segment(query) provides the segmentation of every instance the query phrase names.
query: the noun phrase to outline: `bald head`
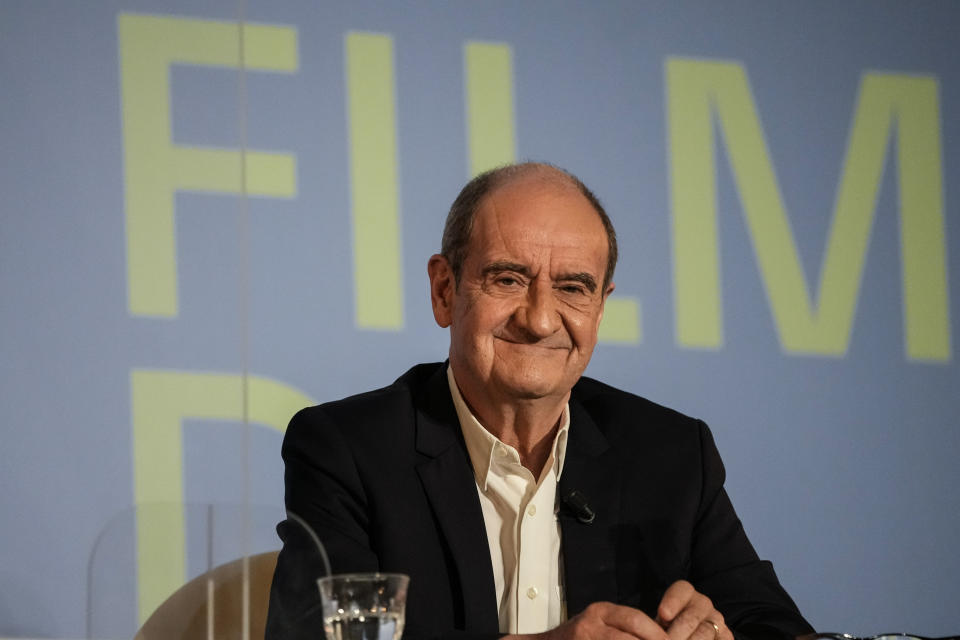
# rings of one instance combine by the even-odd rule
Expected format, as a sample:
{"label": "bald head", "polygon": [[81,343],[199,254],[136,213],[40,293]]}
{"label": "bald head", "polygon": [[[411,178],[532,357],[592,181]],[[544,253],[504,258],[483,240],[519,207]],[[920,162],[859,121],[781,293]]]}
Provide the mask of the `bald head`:
{"label": "bald head", "polygon": [[596,196],[573,174],[547,163],[528,162],[502,166],[477,175],[463,188],[452,205],[447,217],[442,239],[441,253],[450,263],[456,282],[459,283],[463,264],[465,260],[476,213],[485,199],[500,188],[522,181],[561,190],[572,190],[586,198],[599,217],[606,233],[608,242],[608,254],[603,286],[604,291],[612,280],[618,256],[616,236],[612,223]]}

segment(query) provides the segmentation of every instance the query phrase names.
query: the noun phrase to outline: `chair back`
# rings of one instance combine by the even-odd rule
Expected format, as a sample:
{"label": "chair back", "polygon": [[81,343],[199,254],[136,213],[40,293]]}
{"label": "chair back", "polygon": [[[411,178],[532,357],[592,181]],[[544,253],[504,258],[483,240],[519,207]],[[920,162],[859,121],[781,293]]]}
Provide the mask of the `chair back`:
{"label": "chair back", "polygon": [[276,565],[278,552],[273,551],[231,561],[215,568],[184,584],[154,611],[136,634],[136,640],[172,640],[247,639],[264,637],[271,582]]}

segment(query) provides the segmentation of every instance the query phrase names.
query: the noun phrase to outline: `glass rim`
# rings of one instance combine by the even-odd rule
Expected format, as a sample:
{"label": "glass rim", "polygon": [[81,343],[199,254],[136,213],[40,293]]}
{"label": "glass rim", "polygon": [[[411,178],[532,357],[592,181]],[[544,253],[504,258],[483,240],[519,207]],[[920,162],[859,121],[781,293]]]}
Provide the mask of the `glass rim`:
{"label": "glass rim", "polygon": [[348,581],[365,582],[384,579],[401,579],[409,582],[409,575],[395,572],[353,572],[345,573],[333,574],[316,579],[318,583],[331,582],[337,579]]}
{"label": "glass rim", "polygon": [[847,633],[829,632],[821,632],[800,637],[806,640],[882,640],[887,638],[901,640],[959,640],[960,636],[929,637],[912,633],[900,632],[891,632],[868,636],[855,636]]}

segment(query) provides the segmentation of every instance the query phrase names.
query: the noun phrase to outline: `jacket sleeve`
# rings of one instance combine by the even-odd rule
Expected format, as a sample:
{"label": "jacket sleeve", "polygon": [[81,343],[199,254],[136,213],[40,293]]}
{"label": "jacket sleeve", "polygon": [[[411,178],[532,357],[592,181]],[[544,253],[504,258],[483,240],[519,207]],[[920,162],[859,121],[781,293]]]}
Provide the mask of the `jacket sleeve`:
{"label": "jacket sleeve", "polygon": [[353,571],[377,571],[380,566],[368,540],[366,501],[363,487],[349,448],[340,436],[339,431],[326,417],[321,406],[303,410],[292,418],[283,442],[282,455],[285,465],[285,504],[288,516],[276,529],[283,543],[272,584],[266,632],[267,640],[308,638],[315,640],[323,637],[323,623],[317,579],[328,573],[317,543],[322,540],[334,572]]}
{"label": "jacket sleeve", "polygon": [[759,559],[747,536],[724,488],[725,470],[709,430],[704,423],[699,422],[701,447],[702,491],[692,538],[689,579],[696,589],[711,598],[716,608],[724,615],[726,623],[739,639],[771,640],[793,638],[813,631],[779,582],[770,562]]}

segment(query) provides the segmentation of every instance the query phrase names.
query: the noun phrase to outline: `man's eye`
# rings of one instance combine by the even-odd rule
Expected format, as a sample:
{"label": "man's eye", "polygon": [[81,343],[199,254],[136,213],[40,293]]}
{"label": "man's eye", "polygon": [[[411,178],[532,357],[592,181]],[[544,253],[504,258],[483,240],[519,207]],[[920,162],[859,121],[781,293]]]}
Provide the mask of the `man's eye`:
{"label": "man's eye", "polygon": [[519,280],[513,277],[507,276],[502,276],[497,279],[497,283],[502,285],[509,286],[514,286],[520,284]]}
{"label": "man's eye", "polygon": [[582,286],[576,285],[564,285],[559,288],[565,293],[578,294],[585,294],[585,290]]}

